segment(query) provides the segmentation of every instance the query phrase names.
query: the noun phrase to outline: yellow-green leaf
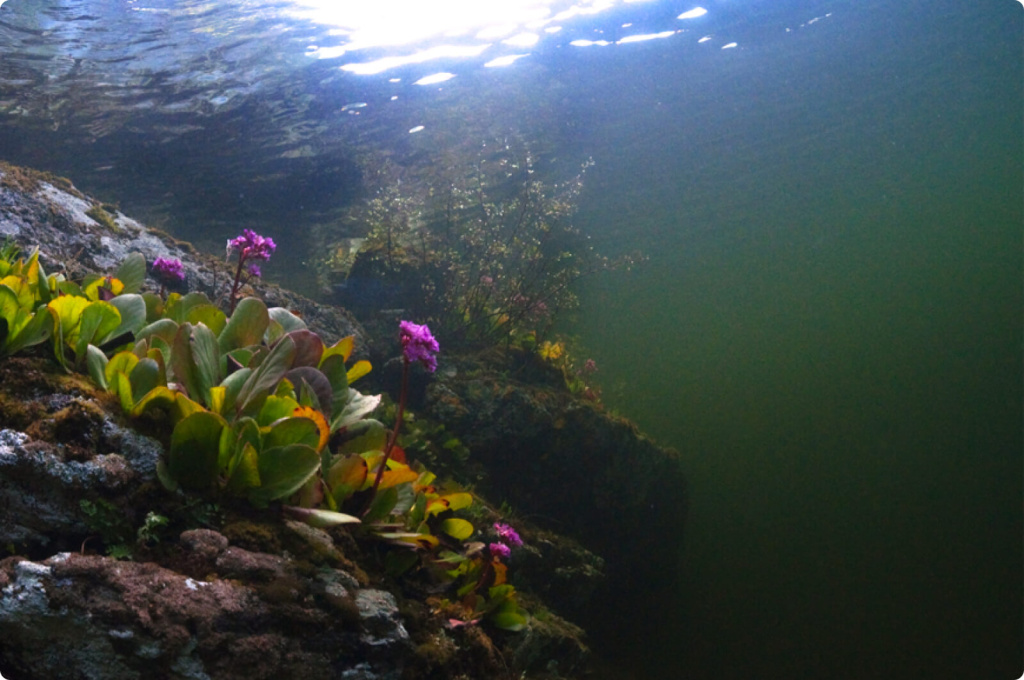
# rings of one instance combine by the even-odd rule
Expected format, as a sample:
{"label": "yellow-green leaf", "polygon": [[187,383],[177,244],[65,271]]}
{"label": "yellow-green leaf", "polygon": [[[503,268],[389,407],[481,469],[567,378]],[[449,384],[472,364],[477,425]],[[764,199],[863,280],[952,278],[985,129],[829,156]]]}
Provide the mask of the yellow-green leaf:
{"label": "yellow-green leaf", "polygon": [[450,518],[443,521],[440,526],[441,531],[459,540],[464,540],[469,538],[474,532],[474,526],[469,522],[459,518]]}

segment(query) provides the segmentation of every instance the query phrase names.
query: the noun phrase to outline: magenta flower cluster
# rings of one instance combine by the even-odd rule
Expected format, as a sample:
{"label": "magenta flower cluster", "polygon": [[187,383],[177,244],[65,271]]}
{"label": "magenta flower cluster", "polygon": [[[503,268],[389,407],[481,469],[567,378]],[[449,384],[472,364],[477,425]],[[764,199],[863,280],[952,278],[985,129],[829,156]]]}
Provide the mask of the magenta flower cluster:
{"label": "magenta flower cluster", "polygon": [[490,543],[489,546],[490,555],[504,559],[508,559],[511,554],[511,548],[503,543]]}
{"label": "magenta flower cluster", "polygon": [[420,325],[404,320],[400,322],[400,337],[403,348],[403,356],[408,363],[421,362],[428,371],[433,372],[437,369],[436,355],[439,351],[439,345],[426,325]]}
{"label": "magenta flower cluster", "polygon": [[242,272],[246,271],[249,277],[261,277],[261,270],[257,262],[269,260],[276,247],[272,238],[262,236],[249,229],[243,229],[242,234],[227,241],[227,254],[229,259],[233,253],[238,253],[238,263],[230,295],[230,312],[233,313],[238,299],[238,291],[242,281]]}
{"label": "magenta flower cluster", "polygon": [[262,236],[249,229],[244,229],[241,235],[227,242],[229,253],[239,252],[240,261],[244,262],[252,260],[267,261],[277,247],[272,238]]}
{"label": "magenta flower cluster", "polygon": [[159,257],[153,262],[152,272],[155,277],[166,283],[171,283],[184,281],[185,275],[182,262],[177,259],[168,259]]}
{"label": "magenta flower cluster", "polygon": [[510,557],[512,547],[520,547],[524,544],[521,538],[514,528],[507,524],[498,522],[493,524],[493,529],[497,533],[499,541],[489,544],[489,551],[492,556],[506,559]]}
{"label": "magenta flower cluster", "polygon": [[499,538],[503,543],[511,547],[520,547],[524,544],[521,538],[514,528],[507,524],[498,522],[500,523],[494,523],[493,527]]}

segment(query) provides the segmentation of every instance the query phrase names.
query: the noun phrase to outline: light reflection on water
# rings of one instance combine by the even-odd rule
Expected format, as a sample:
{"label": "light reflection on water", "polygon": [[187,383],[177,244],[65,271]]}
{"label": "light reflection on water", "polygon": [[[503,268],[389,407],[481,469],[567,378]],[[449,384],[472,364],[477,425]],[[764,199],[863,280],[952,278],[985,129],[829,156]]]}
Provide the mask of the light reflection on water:
{"label": "light reflection on water", "polygon": [[[343,41],[339,44],[310,46],[308,55],[322,59],[346,58],[342,70],[361,75],[371,75],[402,66],[447,58],[471,58],[487,55],[487,66],[506,66],[529,54],[507,54],[509,49],[534,48],[544,41],[564,44],[572,32],[565,30],[581,19],[639,4],[643,0],[593,0],[576,3],[554,0],[518,0],[507,2],[482,2],[471,0],[446,0],[428,3],[406,0],[391,0],[376,3],[348,2],[337,3],[326,0],[297,0],[306,8],[296,13],[321,25],[337,26],[329,32]],[[581,37],[567,42],[571,46],[612,45],[668,38],[684,31],[681,23],[707,15],[707,9],[697,6],[673,18],[667,13],[659,23],[672,25],[669,29],[656,32],[640,32],[634,29],[629,12],[620,12],[619,38],[590,40]],[[366,60],[362,55],[386,47],[384,56]],[[603,34],[605,29],[591,27],[589,32]]]}

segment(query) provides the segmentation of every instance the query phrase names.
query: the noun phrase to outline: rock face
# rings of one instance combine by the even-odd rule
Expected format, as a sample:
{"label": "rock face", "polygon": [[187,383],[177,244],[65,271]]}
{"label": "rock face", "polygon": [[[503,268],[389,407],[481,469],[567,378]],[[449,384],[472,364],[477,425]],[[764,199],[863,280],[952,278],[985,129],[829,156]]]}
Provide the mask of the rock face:
{"label": "rock face", "polygon": [[[418,408],[459,436],[486,472],[479,489],[493,501],[507,500],[517,512],[537,520],[517,523],[526,542],[509,563],[509,574],[529,609],[548,610],[520,633],[503,633],[474,625],[452,626],[426,602],[430,587],[411,588],[388,577],[378,556],[368,554],[344,529],[318,530],[268,512],[220,516],[207,504],[170,498],[155,478],[162,442],[135,431],[105,393],[96,392],[87,379],[65,374],[44,356],[0,359],[0,543],[12,556],[0,561],[0,671],[8,680],[182,678],[483,679],[580,677],[590,657],[581,630],[552,612],[585,621],[611,643],[615,637],[601,625],[623,626],[623,607],[643,608],[657,600],[657,587],[674,588],[686,509],[686,485],[675,456],[644,439],[635,429],[559,389],[517,382],[484,367],[463,365],[453,356],[432,381],[417,385]],[[0,234],[26,248],[39,244],[47,271],[65,270],[70,277],[111,270],[128,252],[142,252],[148,261],[171,256],[184,262],[188,287],[217,298],[229,285],[227,266],[116,212],[107,210],[63,180],[0,164]],[[254,291],[270,303],[294,309],[327,341],[355,334],[358,348],[384,347],[389,341],[372,338],[346,313],[271,286]],[[109,548],[120,541],[131,545],[135,562],[95,554],[97,544]]]}
{"label": "rock face", "polygon": [[[583,600],[580,609],[563,609],[595,623],[592,632],[609,623],[608,635],[621,637],[621,612],[648,606],[648,622],[665,594],[678,589],[684,530],[688,509],[687,483],[676,454],[644,438],[629,421],[613,418],[591,404],[559,390],[516,382],[498,374],[462,368],[428,386],[423,404],[429,414],[455,432],[489,473],[479,490],[494,501],[508,500],[517,511],[543,526],[571,536],[605,559],[607,579],[594,595]],[[644,624],[639,621],[629,629],[639,634]],[[558,600],[564,589],[547,595]]]}
{"label": "rock face", "polygon": [[[85,273],[110,272],[131,252],[140,252],[150,264],[160,257],[182,260],[186,278],[183,290],[204,292],[213,300],[226,297],[234,274],[234,269],[225,262],[196,251],[190,244],[178,241],[166,234],[149,229],[110,206],[102,204],[78,192],[67,180],[9,165],[0,161],[0,241],[7,237],[23,248],[40,247],[42,265],[50,272],[66,271],[72,279]],[[309,299],[275,286],[257,284],[247,292],[260,296],[270,306],[281,306],[300,313],[310,327],[331,342],[349,335],[355,335],[357,351],[367,346],[368,340],[359,323],[341,308],[316,304]],[[160,290],[160,282],[149,278],[150,290]]]}
{"label": "rock face", "polygon": [[263,678],[336,678],[362,664],[367,678],[397,677],[412,654],[410,636],[401,623],[395,598],[389,592],[359,587],[355,578],[342,571],[323,567],[313,578],[302,578],[286,560],[227,546],[227,539],[213,531],[201,537],[182,535],[183,556],[197,573],[206,572],[208,581],[148,563],[123,562],[106,557],[61,553],[39,562],[8,558],[0,570],[0,632],[4,639],[4,670],[13,678],[128,680],[147,678],[215,678],[255,680]]}

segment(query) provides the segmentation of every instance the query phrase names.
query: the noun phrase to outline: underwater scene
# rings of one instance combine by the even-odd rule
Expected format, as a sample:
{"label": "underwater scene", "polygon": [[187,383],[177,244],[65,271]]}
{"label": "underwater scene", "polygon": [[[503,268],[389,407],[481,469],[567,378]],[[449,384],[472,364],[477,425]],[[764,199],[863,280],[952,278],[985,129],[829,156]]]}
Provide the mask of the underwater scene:
{"label": "underwater scene", "polygon": [[[1017,0],[223,0],[0,0],[0,186],[28,167],[94,206],[85,214],[110,229],[102,239],[127,239],[125,215],[159,230],[167,247],[110,258],[106,280],[73,265],[75,247],[36,257],[12,225],[29,212],[0,199],[0,362],[0,476],[9,452],[32,448],[9,432],[34,432],[2,386],[20,384],[12,367],[37,358],[93,384],[111,409],[166,445],[151,486],[215,499],[229,517],[236,503],[329,533],[355,581],[295,587],[363,625],[362,642],[306,677],[657,680],[767,678],[1015,680],[1024,676],[1024,3]],[[250,557],[291,545],[274,530],[238,529],[251,520],[180,522],[168,511],[175,534],[197,557],[166,557],[158,515],[142,513],[129,533],[144,546],[117,563],[143,570],[148,556],[204,584],[256,578],[269,612],[291,596],[269,585],[310,575]],[[3,533],[0,590],[65,569],[46,550],[90,553],[84,528],[71,544]],[[397,671],[381,661],[392,647],[367,640],[369,600],[390,588],[408,598],[397,605],[416,649]],[[263,677],[255,666],[213,672],[224,647],[197,648],[207,670],[170,659],[166,677]],[[266,654],[282,678],[299,652],[255,644],[240,660]],[[314,626],[288,600],[281,636]],[[84,666],[79,677],[147,677],[129,661],[122,674]],[[0,650],[0,671],[10,680],[29,662]],[[0,610],[0,638],[23,625]],[[93,521],[104,506],[94,497],[81,508]],[[78,590],[48,606],[80,607]],[[119,654],[131,635],[110,632]],[[94,545],[118,543],[97,528]],[[18,568],[20,554],[47,566]],[[223,590],[218,608],[242,602]]]}

